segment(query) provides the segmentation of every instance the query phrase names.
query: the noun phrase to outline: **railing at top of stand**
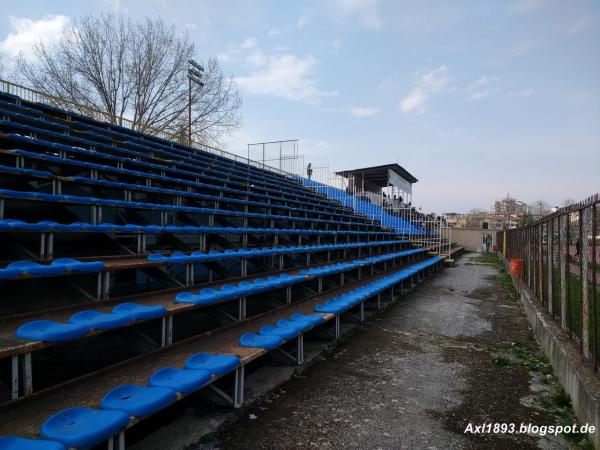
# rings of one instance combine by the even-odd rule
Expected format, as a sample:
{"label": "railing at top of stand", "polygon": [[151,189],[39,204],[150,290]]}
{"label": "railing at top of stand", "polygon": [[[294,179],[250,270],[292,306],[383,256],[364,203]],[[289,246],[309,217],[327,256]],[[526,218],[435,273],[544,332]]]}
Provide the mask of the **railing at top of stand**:
{"label": "railing at top of stand", "polygon": [[[123,127],[135,131],[146,133],[156,137],[210,153],[250,165],[260,169],[272,172],[285,177],[292,178],[293,174],[266,164],[243,157],[227,151],[216,148],[206,144],[187,139],[182,139],[166,132],[148,127],[141,128],[134,122],[124,117],[118,117],[118,123],[106,122],[111,125]],[[84,110],[86,115],[95,120],[106,120],[106,116],[102,111],[74,103],[16,83],[0,79],[0,91],[17,96],[27,101],[42,103],[55,107],[70,110],[78,115],[77,110]]]}

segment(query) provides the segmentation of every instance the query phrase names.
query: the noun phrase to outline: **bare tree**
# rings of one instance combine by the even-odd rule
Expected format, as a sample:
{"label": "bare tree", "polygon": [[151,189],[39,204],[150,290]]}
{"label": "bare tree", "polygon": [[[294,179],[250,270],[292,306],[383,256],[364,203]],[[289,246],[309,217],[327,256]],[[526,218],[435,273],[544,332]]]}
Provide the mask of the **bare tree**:
{"label": "bare tree", "polygon": [[[168,26],[160,19],[148,19],[138,23],[113,14],[105,14],[98,16],[85,16],[76,21],[73,27],[66,30],[56,44],[50,45],[40,42],[34,47],[35,58],[25,59],[21,54],[17,59],[17,72],[34,88],[57,98],[56,104],[118,124],[125,119],[132,120],[134,128],[142,131],[159,130],[178,137],[187,137],[188,82],[187,77],[188,61],[196,56],[195,46],[186,33],[178,33],[174,26]],[[219,138],[239,127],[241,123],[240,109],[241,98],[233,79],[225,77],[216,59],[211,57],[207,63],[204,88],[193,84],[191,100],[193,112],[192,136],[196,140],[209,143],[219,143]]]}
{"label": "bare tree", "polygon": [[548,203],[546,201],[542,200],[536,200],[531,203],[531,213],[532,213],[534,217],[538,218],[544,215],[549,211],[550,207]]}
{"label": "bare tree", "polygon": [[571,198],[567,197],[563,202],[563,205],[564,207],[569,206],[575,203],[577,201]]}

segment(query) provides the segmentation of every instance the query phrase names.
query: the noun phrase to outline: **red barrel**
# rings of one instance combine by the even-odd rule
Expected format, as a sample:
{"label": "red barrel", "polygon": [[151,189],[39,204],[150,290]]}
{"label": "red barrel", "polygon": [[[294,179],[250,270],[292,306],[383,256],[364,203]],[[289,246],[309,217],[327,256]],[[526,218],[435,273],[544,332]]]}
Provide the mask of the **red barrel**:
{"label": "red barrel", "polygon": [[509,273],[514,276],[518,276],[517,277],[521,276],[523,268],[523,264],[522,259],[511,259],[509,267]]}

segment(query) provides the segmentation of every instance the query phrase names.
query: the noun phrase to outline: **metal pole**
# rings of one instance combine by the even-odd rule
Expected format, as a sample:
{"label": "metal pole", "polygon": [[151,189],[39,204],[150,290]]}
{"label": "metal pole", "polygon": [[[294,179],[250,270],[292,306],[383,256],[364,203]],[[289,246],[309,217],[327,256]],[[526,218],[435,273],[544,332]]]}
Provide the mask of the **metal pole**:
{"label": "metal pole", "polygon": [[192,136],[192,110],[191,112],[192,106],[192,81],[190,77],[188,77],[188,92],[189,96],[188,103],[188,137],[189,143],[191,146]]}

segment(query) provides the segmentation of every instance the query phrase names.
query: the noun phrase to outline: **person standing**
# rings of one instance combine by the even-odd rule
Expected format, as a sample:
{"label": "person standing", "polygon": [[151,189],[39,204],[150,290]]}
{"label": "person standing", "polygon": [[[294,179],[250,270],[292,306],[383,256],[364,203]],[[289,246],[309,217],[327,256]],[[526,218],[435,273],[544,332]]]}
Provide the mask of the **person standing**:
{"label": "person standing", "polygon": [[311,180],[313,172],[312,166],[313,165],[309,162],[306,169],[307,176],[309,180]]}

